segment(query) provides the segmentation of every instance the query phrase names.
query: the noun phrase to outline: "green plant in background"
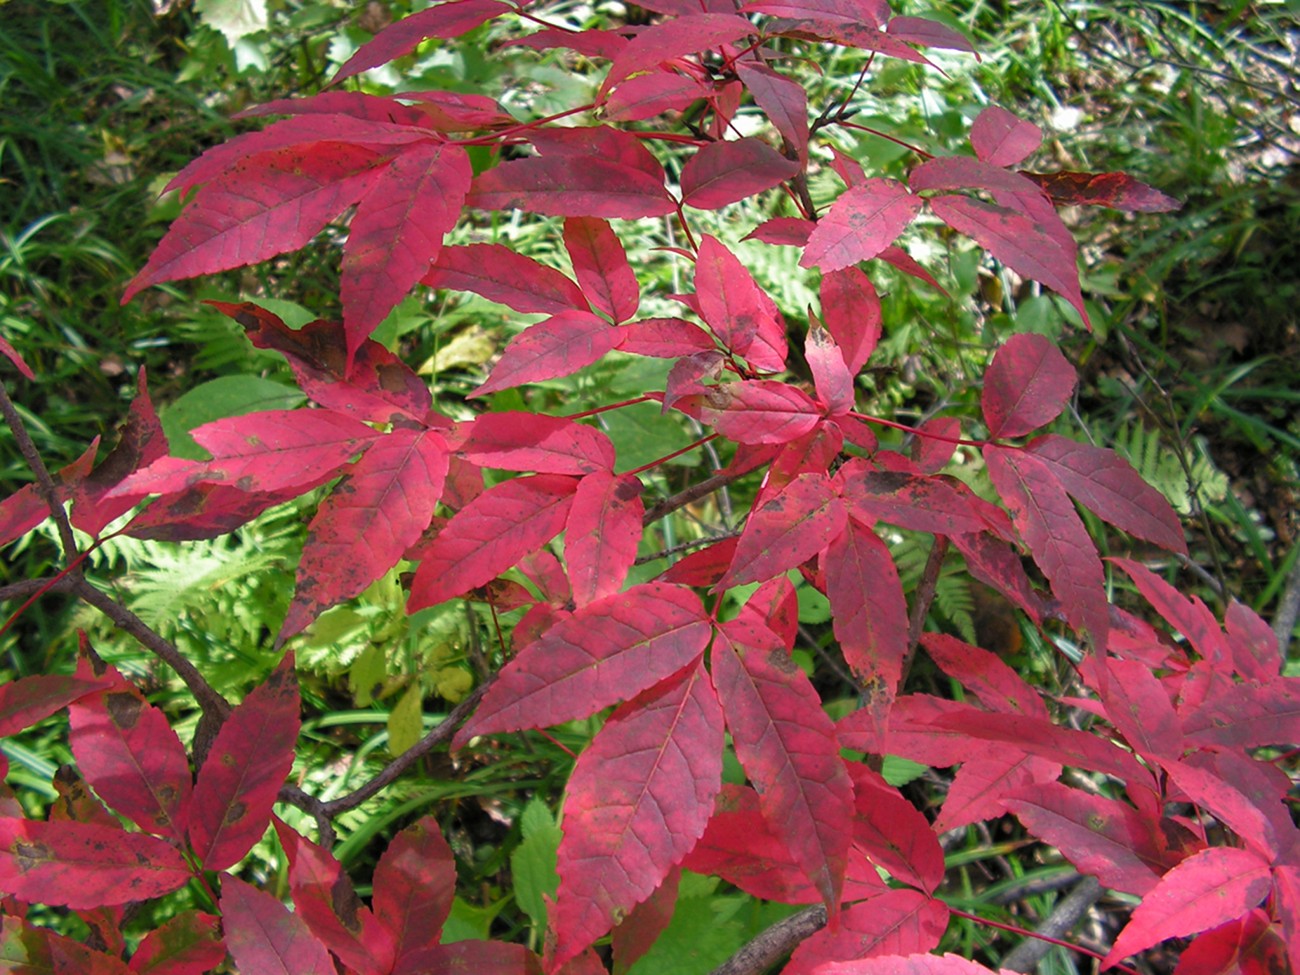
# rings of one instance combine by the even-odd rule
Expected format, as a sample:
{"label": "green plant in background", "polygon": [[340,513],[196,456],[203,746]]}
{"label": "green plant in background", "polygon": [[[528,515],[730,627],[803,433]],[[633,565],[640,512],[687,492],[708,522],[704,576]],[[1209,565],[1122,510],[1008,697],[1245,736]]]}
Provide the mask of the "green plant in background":
{"label": "green plant in background", "polygon": [[[1283,271],[1288,251],[1258,243],[1295,214],[1295,193],[1282,183],[1268,202],[1237,166],[1241,126],[1271,115],[1244,116],[1254,81],[1207,99],[1220,60],[1248,78],[1254,52],[1286,27],[1274,14],[1225,10],[1211,23],[1167,4],[970,4],[947,15],[980,36],[986,67],[938,55],[947,78],[898,62],[884,65],[839,145],[874,171],[901,174],[906,150],[868,130],[885,130],[923,148],[947,151],[963,139],[981,100],[1034,103],[1033,115],[1056,127],[1053,154],[1071,168],[1128,168],[1158,182],[1194,176],[1203,204],[1146,247],[1147,228],[1081,224],[1096,339],[1068,339],[1089,370],[1076,405],[1076,427],[1121,451],[1172,500],[1207,513],[1197,544],[1220,551],[1219,580],[1268,578],[1254,605],[1264,611],[1295,563],[1284,547],[1290,510],[1276,499],[1294,479],[1298,428],[1283,381],[1287,343],[1294,340],[1294,305],[1280,298],[1276,351],[1247,328],[1251,369],[1210,356],[1188,369],[1184,356],[1220,323],[1188,320],[1185,308],[1198,301],[1217,315]],[[148,227],[137,242],[102,234],[105,217],[77,224],[81,212],[116,213],[110,204],[71,202],[99,184],[89,178],[46,199],[51,211],[14,228],[0,262],[4,331],[37,349],[43,375],[80,375],[87,363],[99,367],[100,387],[27,412],[43,452],[69,458],[87,426],[119,414],[133,366],[146,364],[164,400],[195,371],[210,380],[170,403],[162,418],[174,448],[202,421],[301,403],[280,358],[251,350],[240,329],[172,286],[143,321],[117,323],[115,281],[141,262],[157,234]],[[299,786],[326,801],[367,779],[449,711],[501,659],[493,648],[520,616],[439,606],[405,618],[399,580],[392,574],[313,624],[298,653],[306,709]],[[572,761],[597,728],[578,724],[552,742],[530,733],[476,754],[477,768],[426,756],[420,772],[337,817],[345,841],[335,852],[356,877],[373,870],[373,844],[432,802],[441,802],[472,904],[458,898],[452,918],[467,935],[518,934],[540,948],[557,830],[554,812]],[[1064,303],[994,264],[953,236],[936,243],[930,226],[907,242],[948,291],[912,288],[902,275],[881,275],[888,332],[860,384],[874,411],[917,424],[949,408],[976,406],[987,347],[1016,330],[1060,336],[1076,315]],[[199,546],[106,545],[90,571],[113,579],[127,605],[182,645],[222,691],[269,672],[307,505],[269,513],[225,542]],[[221,112],[257,101],[266,90],[309,89],[408,4],[370,5],[352,12],[327,4],[232,4],[213,0],[169,13],[173,41],[185,56],[166,65],[153,91],[227,89]],[[555,55],[501,51],[495,26],[414,57],[408,70],[371,72],[366,90],[429,87],[472,92],[511,82],[505,104],[521,117],[580,102],[594,85]],[[483,298],[404,301],[375,335],[427,375],[442,405],[469,392],[500,347],[528,321]],[[700,972],[723,960],[784,911],[687,874],[663,945],[633,970],[653,973],[691,949]],[[336,288],[334,258],[307,255],[202,287],[203,297],[229,300],[244,292],[297,326]],[[662,383],[660,365],[616,354],[576,379],[551,380],[529,392],[530,409],[581,412]],[[693,215],[693,224],[728,243],[784,309],[806,309],[814,299],[787,249],[737,242],[738,230],[723,211]],[[631,467],[652,462],[701,430],[643,403],[597,420]],[[743,482],[658,527],[663,550],[702,541],[719,525],[736,530],[757,488]],[[496,220],[457,230],[448,243],[498,242],[568,271],[555,223]],[[970,640],[982,635],[980,592],[963,569],[948,565],[935,583],[934,617]],[[1004,885],[1017,891],[1060,866],[1033,867],[1014,848],[972,831],[948,865],[1007,864]],[[40,669],[15,634],[48,646],[77,624],[125,671],[138,662],[119,652],[110,627],[84,614],[11,632],[6,650]],[[666,464],[646,480],[663,496],[734,458],[707,445]],[[62,760],[56,734],[45,730],[8,751],[34,781]],[[831,644],[828,603],[803,585],[799,617],[809,647]],[[684,292],[680,262],[664,255],[636,268],[647,292]],[[914,535],[890,538],[907,593],[916,591],[927,552]],[[132,192],[152,187],[202,146],[178,144],[174,159],[137,161]],[[1005,649],[1027,671],[1052,674],[1053,648],[1017,636]],[[824,93],[833,97],[868,59],[841,52],[825,66]],[[670,221],[645,221],[637,230],[645,248],[683,246]],[[101,135],[103,146],[146,146],[170,127],[153,117],[130,137]],[[1245,500],[1227,490],[1262,453],[1272,466]],[[945,947],[970,952],[988,939],[981,927],[956,923]],[[970,908],[995,906],[1001,888],[970,872]],[[1181,63],[1130,76],[1123,61],[1138,50]],[[958,454],[955,474],[988,495],[976,456]],[[817,204],[827,204],[840,186],[825,168],[808,187]],[[110,23],[154,25],[146,5],[118,7]],[[58,319],[57,307],[104,309],[91,326]],[[119,157],[76,141],[83,171]],[[1084,71],[1115,72],[1111,104]],[[597,23],[594,11],[565,7],[576,28]],[[258,854],[266,870],[282,869],[269,841]],[[97,42],[149,44],[124,29]],[[124,346],[136,353],[132,363],[96,358]],[[882,447],[906,450],[912,444],[900,434],[884,434]],[[634,583],[664,568],[653,560],[634,569]],[[523,407],[525,399],[504,392],[496,408]],[[792,216],[790,204],[777,201],[765,216]],[[1047,914],[1053,901],[1046,895],[1028,906]],[[42,575],[35,561],[12,576]],[[18,555],[47,559],[29,543]],[[448,404],[455,420],[474,413]],[[666,300],[651,314],[675,315]]]}

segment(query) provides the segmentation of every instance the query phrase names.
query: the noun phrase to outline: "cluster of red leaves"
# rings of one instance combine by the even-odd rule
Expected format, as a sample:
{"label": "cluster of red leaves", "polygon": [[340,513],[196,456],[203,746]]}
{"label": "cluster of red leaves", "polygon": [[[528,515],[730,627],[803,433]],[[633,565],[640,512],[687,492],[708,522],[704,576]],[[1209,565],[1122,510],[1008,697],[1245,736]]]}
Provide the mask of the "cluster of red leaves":
{"label": "cluster of red leaves", "polygon": [[[1244,944],[1262,960],[1300,945],[1300,849],[1283,801],[1291,781],[1249,750],[1299,740],[1294,680],[1281,677],[1276,641],[1256,615],[1234,603],[1225,625],[1131,560],[1117,563],[1185,643],[1174,643],[1107,602],[1103,564],[1074,505],[1152,545],[1186,554],[1179,523],[1165,501],[1111,450],[1036,432],[1063,412],[1077,378],[1048,340],[1020,335],[999,349],[983,379],[981,451],[1000,505],[943,472],[963,434],[957,418],[931,420],[911,456],[877,447],[872,418],[855,412],[855,381],[880,339],[881,305],[863,263],[877,258],[934,285],[895,241],[924,208],[1016,271],[1059,292],[1087,323],[1071,239],[1055,203],[1163,210],[1172,201],[1122,174],[1035,174],[1013,170],[1039,145],[1040,130],[995,107],[982,112],[970,133],[974,155],[926,158],[902,181],[871,177],[842,155],[833,164],[847,187],[825,214],[768,220],[752,237],[802,249],[801,266],[821,269],[821,312],[801,339],[812,388],[784,380],[791,329],[774,302],[721,240],[692,237],[693,292],[678,296],[689,317],[637,319],[640,286],[610,220],[716,209],[795,180],[811,164],[807,92],[764,57],[770,40],[830,42],[924,63],[914,44],[967,48],[965,40],[933,22],[892,16],[882,0],[756,0],[744,7],[656,0],[659,23],[627,31],[538,31],[521,42],[610,61],[597,101],[608,122],[640,121],[702,101],[709,109],[674,196],[641,131],[517,123],[487,96],[417,91],[392,99],[340,90],[247,112],[289,117],[206,152],[171,183],[197,193],[128,290],[257,262],[301,246],[344,210],[355,208],[343,253],[342,320],[293,329],[254,304],[220,304],[257,346],[282,352],[314,407],[221,419],[192,431],[210,460],[171,458],[143,379],[120,445],[96,468],[93,447],[56,479],[75,526],[92,535],[154,495],[121,531],[140,538],[199,539],[230,531],[273,505],[331,484],[312,520],[281,642],[408,559],[412,611],[490,588],[500,605],[531,607],[513,632],[514,653],[455,740],[559,724],[614,708],[569,779],[547,970],[575,975],[600,968],[589,946],[611,931],[625,965],[661,930],[680,867],[718,875],[760,898],[827,905],[833,924],[794,952],[787,973],[966,971],[970,963],[931,956],[948,924],[938,832],[1010,812],[1084,871],[1144,900],[1106,958],[1109,964],[1168,938],[1198,934],[1179,972],[1198,975]],[[287,662],[228,717],[192,782],[185,752],[164,718],[118,675],[84,665],[76,678],[29,678],[3,689],[0,735],[69,706],[74,753],[91,788],[142,832],[129,832],[83,791],[51,822],[30,822],[12,802],[0,820],[0,889],[17,899],[65,905],[112,929],[125,902],[160,896],[236,863],[263,832],[292,761],[298,698]],[[477,293],[523,313],[547,315],[508,344],[476,396],[571,374],[615,351],[673,361],[665,386],[645,393],[738,445],[731,470],[767,472],[741,534],[683,558],[655,580],[624,588],[647,520],[638,474],[620,472],[613,442],[579,419],[498,411],[455,423],[435,409],[425,383],[368,334],[414,285]],[[172,961],[153,963],[149,939],[126,964],[118,940],[97,952],[7,916],[4,943],[34,964],[193,975],[229,949],[241,971],[261,975],[291,953],[308,972],[535,971],[543,960],[509,944],[436,945],[454,882],[450,853],[427,821],[400,835],[380,861],[368,909],[330,854],[280,825],[296,913],[231,876],[221,880],[222,942],[213,917],[193,913],[154,933]],[[1038,623],[1055,618],[1086,637],[1093,652],[1079,668],[1092,696],[1064,702],[1095,718],[1089,733],[1055,725],[1041,696],[991,653],[934,633],[923,648],[975,704],[903,693],[910,610],[880,524],[931,534],[959,551],[968,569]],[[829,598],[836,639],[866,703],[836,727],[792,655],[797,619],[792,570]],[[443,246],[464,208],[525,210],[562,217],[573,277],[498,245]],[[409,52],[427,37],[453,37],[512,9],[494,0],[452,0],[394,25],[356,53],[339,80]],[[844,747],[961,768],[934,824],[865,765],[842,758]],[[49,514],[35,486],[0,504],[0,544],[23,534]],[[782,143],[725,137],[745,96],[765,114]],[[758,583],[738,617],[720,621],[699,595]],[[1065,765],[1115,779],[1127,801],[1058,783]],[[535,152],[474,174],[467,147],[509,143]],[[728,733],[750,785],[722,786],[722,758]],[[1051,589],[1037,589],[1019,554],[1027,551]],[[486,487],[484,469],[521,474]]]}

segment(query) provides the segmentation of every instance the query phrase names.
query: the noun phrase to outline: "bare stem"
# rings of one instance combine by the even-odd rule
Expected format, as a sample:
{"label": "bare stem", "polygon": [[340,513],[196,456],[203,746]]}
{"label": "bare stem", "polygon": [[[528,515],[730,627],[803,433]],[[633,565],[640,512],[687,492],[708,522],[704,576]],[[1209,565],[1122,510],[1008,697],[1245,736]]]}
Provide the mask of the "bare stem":
{"label": "bare stem", "polygon": [[21,454],[35,476],[38,489],[56,524],[66,561],[72,564],[78,553],[74,534],[68,519],[57,487],[50,473],[7,392],[5,385],[0,382],[0,411],[14,435]]}
{"label": "bare stem", "polygon": [[801,942],[826,925],[827,921],[826,907],[815,905],[798,912],[772,925],[745,945],[723,964],[714,969],[711,975],[759,975],[791,952]]}
{"label": "bare stem", "polygon": [[69,591],[102,612],[120,629],[129,634],[173,669],[190,690],[203,712],[214,720],[224,719],[231,711],[230,703],[212,687],[188,659],[182,655],[175,645],[161,636],[130,610],[82,578],[69,586]]}
{"label": "bare stem", "polygon": [[451,739],[457,727],[475,708],[492,683],[488,682],[481,685],[454,708],[441,723],[432,729],[418,742],[393,760],[368,782],[353,792],[320,805],[320,814],[331,818],[343,812],[358,806],[397,779],[425,755],[438,746]]}

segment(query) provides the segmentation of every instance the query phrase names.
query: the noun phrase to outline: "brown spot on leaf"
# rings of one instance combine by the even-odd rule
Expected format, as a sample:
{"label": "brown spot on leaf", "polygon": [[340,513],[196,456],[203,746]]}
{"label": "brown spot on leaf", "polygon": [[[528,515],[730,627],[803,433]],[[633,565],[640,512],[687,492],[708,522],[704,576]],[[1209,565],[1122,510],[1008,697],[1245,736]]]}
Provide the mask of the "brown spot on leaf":
{"label": "brown spot on leaf", "polygon": [[248,811],[245,803],[238,801],[231,803],[223,819],[223,825],[228,826],[234,825],[240,822],[244,817]]}
{"label": "brown spot on leaf", "polygon": [[21,873],[25,873],[32,869],[42,865],[53,859],[53,851],[44,844],[36,842],[17,841],[13,848],[14,859]]}
{"label": "brown spot on leaf", "polygon": [[355,934],[359,934],[362,926],[359,915],[360,902],[347,877],[341,876],[333,884],[331,890],[331,903],[334,913],[348,930]]}
{"label": "brown spot on leaf", "polygon": [[134,694],[128,691],[118,691],[106,694],[104,701],[106,709],[115,726],[124,730],[129,730],[135,727],[144,706],[144,702]]}

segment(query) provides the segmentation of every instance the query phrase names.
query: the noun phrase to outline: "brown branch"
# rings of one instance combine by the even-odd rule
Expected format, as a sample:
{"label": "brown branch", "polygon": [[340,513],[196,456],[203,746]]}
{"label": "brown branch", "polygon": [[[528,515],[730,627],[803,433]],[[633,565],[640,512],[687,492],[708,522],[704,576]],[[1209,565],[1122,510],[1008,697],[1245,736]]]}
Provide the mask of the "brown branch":
{"label": "brown branch", "polygon": [[1058,939],[1072,929],[1102,895],[1103,889],[1096,877],[1084,877],[1065,898],[1059,901],[1045,920],[1034,929],[1034,937],[1026,938],[1002,959],[1000,968],[1014,972],[1027,973],[1035,969],[1039,963],[1054,946],[1054,942],[1044,939]]}
{"label": "brown branch", "polygon": [[204,713],[210,720],[220,722],[230,713],[231,707],[228,701],[211,686],[197,669],[179,650],[175,645],[160,635],[130,610],[83,579],[78,579],[68,587],[69,591],[102,612],[120,629],[129,634],[173,669],[187,686]]}
{"label": "brown branch", "polygon": [[472,712],[491,685],[490,681],[481,685],[461,702],[435,727],[418,742],[388,764],[368,782],[349,794],[320,804],[320,812],[327,816],[332,817],[358,806],[398,778],[421,758],[436,747],[450,739],[461,722]]}
{"label": "brown branch", "polygon": [[768,969],[792,951],[801,942],[826,925],[827,915],[825,906],[817,905],[805,909],[784,919],[769,927],[745,945],[723,964],[714,969],[711,975],[758,975]]}
{"label": "brown branch", "polygon": [[704,480],[660,501],[646,511],[643,517],[643,525],[647,526],[675,511],[706,496],[752,472],[758,465],[757,463],[750,467],[722,471]]}
{"label": "brown branch", "polygon": [[65,560],[70,564],[75,560],[78,553],[75,537],[59,495],[59,490],[7,392],[5,385],[0,382],[0,411],[14,435],[21,454],[35,476],[38,490],[48,507],[57,527]]}

